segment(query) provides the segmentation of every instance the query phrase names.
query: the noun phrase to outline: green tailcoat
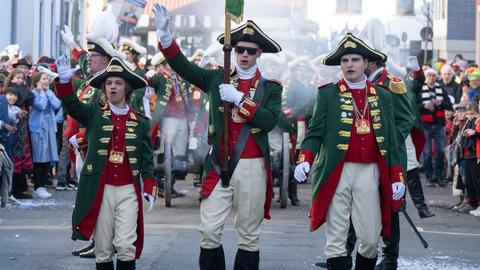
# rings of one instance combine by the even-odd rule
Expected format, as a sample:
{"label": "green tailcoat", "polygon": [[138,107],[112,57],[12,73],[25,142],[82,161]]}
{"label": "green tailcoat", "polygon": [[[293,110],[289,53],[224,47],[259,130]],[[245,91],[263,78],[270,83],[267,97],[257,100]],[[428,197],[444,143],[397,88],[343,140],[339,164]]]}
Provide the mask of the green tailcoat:
{"label": "green tailcoat", "polygon": [[[79,101],[73,90],[72,84],[61,84],[57,82],[55,87],[59,96],[69,115],[79,122],[82,126],[86,127],[86,136],[88,140],[88,150],[80,176],[81,180],[79,184],[72,219],[72,239],[89,240],[95,227],[103,196],[104,181],[102,175],[108,157],[108,145],[111,139],[112,133],[114,127],[111,118],[112,113],[107,104],[104,106],[95,101],[85,104]],[[149,120],[132,110],[128,115],[126,126],[125,142],[126,142],[125,150],[128,157],[130,168],[135,179],[134,183],[139,207],[137,230],[137,257],[139,257],[143,246],[143,219],[141,187],[141,180],[153,179],[153,163]]]}
{"label": "green tailcoat", "polygon": [[[299,156],[299,162],[306,161],[312,164],[315,158],[317,165],[313,172],[312,179],[312,203],[310,211],[311,230],[317,230],[326,220],[326,214],[340,178],[346,154],[348,150],[353,121],[353,97],[345,82],[341,80],[336,84],[332,84],[319,88],[314,111]],[[380,178],[380,195],[382,214],[382,235],[386,236],[390,235],[390,210],[399,208],[399,201],[392,201],[392,183],[400,181],[402,172],[400,158],[397,154],[398,136],[395,124],[392,92],[380,86],[372,85],[368,82],[368,97],[370,113],[372,121],[372,130],[377,141]]]}
{"label": "green tailcoat", "polygon": [[[222,140],[223,128],[223,102],[220,97],[219,89],[219,85],[223,83],[223,69],[213,70],[203,69],[192,63],[181,53],[176,43],[173,43],[168,49],[161,49],[171,68],[183,78],[189,82],[203,90],[208,95],[209,105],[209,121],[208,134],[209,142],[213,147],[205,159],[204,166],[204,179],[201,190],[201,197],[208,197],[213,190],[219,178],[214,169],[211,156],[213,152],[220,153],[220,141]],[[261,101],[257,104],[252,104],[251,99],[247,99],[239,110],[239,115],[245,119],[252,126],[251,133],[262,152],[265,159],[266,170],[268,175],[267,184],[267,196],[265,204],[265,218],[270,218],[269,211],[272,193],[272,186],[270,164],[270,156],[268,138],[268,132],[276,126],[281,109],[281,101],[282,87],[278,82],[267,80],[265,88],[265,93]],[[232,70],[230,83],[238,87],[238,76]],[[254,93],[251,93],[252,98]]]}

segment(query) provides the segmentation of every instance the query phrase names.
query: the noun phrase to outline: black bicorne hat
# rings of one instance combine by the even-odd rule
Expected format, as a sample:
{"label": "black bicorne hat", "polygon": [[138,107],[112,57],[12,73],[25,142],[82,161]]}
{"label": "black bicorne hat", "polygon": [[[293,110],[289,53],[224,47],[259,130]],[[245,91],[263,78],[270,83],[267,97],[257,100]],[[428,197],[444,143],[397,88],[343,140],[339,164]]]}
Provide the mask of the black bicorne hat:
{"label": "black bicorne hat", "polygon": [[113,57],[110,61],[106,69],[100,72],[95,76],[91,79],[90,84],[92,86],[100,89],[108,77],[119,77],[123,78],[127,82],[128,82],[133,89],[143,88],[147,86],[147,82],[141,77],[132,71],[121,59],[117,57]]}
{"label": "black bicorne hat", "polygon": [[387,58],[385,54],[379,51],[375,50],[360,39],[356,37],[351,33],[347,33],[347,34],[339,43],[335,50],[326,56],[323,60],[323,64],[330,66],[336,66],[340,65],[341,57],[347,54],[357,54],[362,56],[370,61],[375,62],[385,62]]}
{"label": "black bicorne hat", "polygon": [[[243,41],[255,43],[261,48],[263,53],[277,53],[282,50],[279,44],[276,43],[273,39],[268,36],[253,22],[253,21],[249,20],[244,24],[235,29],[232,30],[231,34],[231,38],[232,46],[235,46],[239,41]],[[221,34],[217,39],[221,44],[224,44],[224,39],[225,35]]]}

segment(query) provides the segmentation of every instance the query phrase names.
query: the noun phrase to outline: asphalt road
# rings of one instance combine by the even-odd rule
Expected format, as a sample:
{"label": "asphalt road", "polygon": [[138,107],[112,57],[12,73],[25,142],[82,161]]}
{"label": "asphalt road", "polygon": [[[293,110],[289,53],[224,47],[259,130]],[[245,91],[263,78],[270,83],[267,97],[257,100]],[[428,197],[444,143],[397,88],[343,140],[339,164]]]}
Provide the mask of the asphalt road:
{"label": "asphalt road", "polygon": [[[0,269],[17,270],[27,270],[94,269],[94,260],[75,257],[70,254],[71,250],[83,246],[86,242],[70,240],[70,220],[75,195],[74,191],[52,191],[55,196],[46,200],[23,200],[21,205],[0,210]],[[399,261],[399,269],[423,269],[427,270],[458,269],[480,269],[480,218],[454,212],[445,207],[454,203],[457,199],[451,196],[450,187],[425,188],[426,199],[437,216],[427,219],[420,219],[408,198],[408,211],[413,220],[429,244],[428,250],[423,248],[404,218],[401,216],[401,257]],[[197,229],[199,222],[199,204],[197,198],[197,189],[192,186],[191,180],[177,182],[177,188],[188,193],[185,198],[175,199],[171,208],[166,208],[162,200],[157,200],[154,211],[145,214],[145,245],[142,257],[137,263],[137,269],[172,269],[185,270],[198,269],[198,261],[200,234]],[[321,269],[313,265],[324,260],[323,253],[325,238],[323,227],[314,232],[309,232],[308,219],[308,204],[310,196],[310,184],[299,185],[299,192],[303,206],[295,207],[290,206],[281,210],[278,203],[273,203],[271,220],[264,222],[261,238],[261,269],[277,270],[286,269]],[[223,240],[226,255],[227,269],[232,269],[236,248],[236,235],[231,217],[226,225]]]}

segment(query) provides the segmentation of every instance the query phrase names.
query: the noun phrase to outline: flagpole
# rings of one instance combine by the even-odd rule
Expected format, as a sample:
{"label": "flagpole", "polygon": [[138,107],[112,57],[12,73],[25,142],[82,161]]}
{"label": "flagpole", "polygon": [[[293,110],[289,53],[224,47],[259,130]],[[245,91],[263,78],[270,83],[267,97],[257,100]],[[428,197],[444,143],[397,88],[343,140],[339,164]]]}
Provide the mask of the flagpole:
{"label": "flagpole", "polygon": [[[223,104],[223,113],[224,111],[223,120],[223,154],[221,160],[221,173],[222,187],[226,188],[229,184],[229,180],[228,159],[228,149],[229,125],[228,121],[229,113],[229,103],[224,101]],[[231,44],[231,19],[225,4],[225,30],[223,52],[224,50],[224,65],[223,84],[230,84],[230,70],[231,62],[230,64],[232,47]]]}

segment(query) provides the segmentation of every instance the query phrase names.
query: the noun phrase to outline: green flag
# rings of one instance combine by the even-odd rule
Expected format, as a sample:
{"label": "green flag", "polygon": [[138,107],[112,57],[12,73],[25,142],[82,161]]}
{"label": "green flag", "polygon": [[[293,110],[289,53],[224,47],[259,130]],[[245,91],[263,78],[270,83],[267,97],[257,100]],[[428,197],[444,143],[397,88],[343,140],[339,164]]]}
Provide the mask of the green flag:
{"label": "green flag", "polygon": [[231,17],[234,22],[239,23],[243,20],[243,16],[244,0],[226,0],[226,10],[227,12]]}

